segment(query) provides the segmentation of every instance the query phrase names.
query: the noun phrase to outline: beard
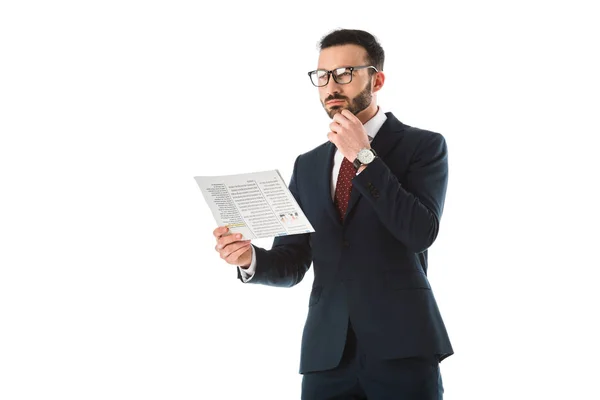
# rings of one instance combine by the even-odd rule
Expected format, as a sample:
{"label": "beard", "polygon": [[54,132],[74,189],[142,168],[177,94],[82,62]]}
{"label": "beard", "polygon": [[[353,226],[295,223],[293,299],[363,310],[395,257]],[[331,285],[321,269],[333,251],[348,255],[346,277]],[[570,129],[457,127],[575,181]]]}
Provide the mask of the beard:
{"label": "beard", "polygon": [[[371,84],[371,78],[365,87],[357,96],[350,100],[350,99],[337,93],[326,98],[322,103],[325,110],[329,117],[333,119],[334,115],[340,112],[344,109],[347,109],[355,115],[366,109],[372,102],[372,92],[370,88]],[[325,104],[326,102],[334,99],[339,100],[345,100],[348,102],[348,106],[340,106],[336,105],[328,109]]]}

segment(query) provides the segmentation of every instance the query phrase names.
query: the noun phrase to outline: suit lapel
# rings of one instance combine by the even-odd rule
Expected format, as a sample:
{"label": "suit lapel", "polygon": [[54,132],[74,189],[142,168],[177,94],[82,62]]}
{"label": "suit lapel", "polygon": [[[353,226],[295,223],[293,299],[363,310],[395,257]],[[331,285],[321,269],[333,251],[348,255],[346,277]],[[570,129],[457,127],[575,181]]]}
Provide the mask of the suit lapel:
{"label": "suit lapel", "polygon": [[393,148],[396,142],[401,139],[402,133],[405,127],[391,112],[386,113],[387,119],[371,143],[371,147],[374,148],[380,158],[385,161],[385,157]]}
{"label": "suit lapel", "polygon": [[353,188],[350,196],[348,208],[345,215],[344,222],[346,222],[350,213],[353,208],[358,202],[362,196],[358,190],[354,188]]}
{"label": "suit lapel", "polygon": [[337,209],[335,207],[331,194],[331,185],[333,164],[336,147],[332,142],[328,142],[325,147],[326,150],[324,160],[325,161],[321,167],[324,172],[318,176],[324,177],[321,184],[320,196],[324,197],[324,202],[327,214],[336,222],[341,225]]}

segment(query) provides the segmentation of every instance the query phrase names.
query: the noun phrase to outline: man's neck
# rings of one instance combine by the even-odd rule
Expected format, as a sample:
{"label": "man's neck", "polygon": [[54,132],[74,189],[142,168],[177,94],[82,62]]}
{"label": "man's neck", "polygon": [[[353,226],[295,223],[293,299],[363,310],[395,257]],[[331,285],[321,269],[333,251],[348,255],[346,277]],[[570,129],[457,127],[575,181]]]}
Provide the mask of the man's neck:
{"label": "man's neck", "polygon": [[379,109],[379,107],[374,103],[373,103],[366,109],[362,111],[356,115],[363,125],[376,115]]}

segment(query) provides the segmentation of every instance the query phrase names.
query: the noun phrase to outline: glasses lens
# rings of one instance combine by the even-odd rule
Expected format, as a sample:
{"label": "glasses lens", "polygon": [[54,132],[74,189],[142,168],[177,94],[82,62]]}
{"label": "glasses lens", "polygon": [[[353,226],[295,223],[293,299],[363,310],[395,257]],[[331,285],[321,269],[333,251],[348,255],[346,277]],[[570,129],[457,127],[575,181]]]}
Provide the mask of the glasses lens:
{"label": "glasses lens", "polygon": [[316,70],[311,73],[310,76],[312,83],[316,86],[325,86],[328,82],[328,74],[326,70]]}
{"label": "glasses lens", "polygon": [[335,70],[334,70],[332,74],[334,75],[336,82],[340,83],[341,84],[346,84],[352,81],[352,71],[348,68],[339,68]]}

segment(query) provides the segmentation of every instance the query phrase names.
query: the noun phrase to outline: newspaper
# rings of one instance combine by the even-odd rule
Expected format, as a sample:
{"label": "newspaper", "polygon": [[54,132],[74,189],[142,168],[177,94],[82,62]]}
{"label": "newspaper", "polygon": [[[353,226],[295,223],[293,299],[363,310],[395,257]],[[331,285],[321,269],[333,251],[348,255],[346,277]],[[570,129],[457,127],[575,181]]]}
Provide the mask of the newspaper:
{"label": "newspaper", "polygon": [[245,174],[218,176],[198,176],[194,177],[215,219],[218,226],[228,226],[231,233],[239,233],[243,234],[243,240],[272,237],[314,232],[313,228],[294,198],[281,176],[278,170],[273,170]]}

